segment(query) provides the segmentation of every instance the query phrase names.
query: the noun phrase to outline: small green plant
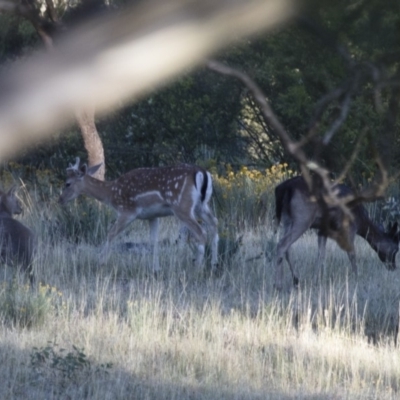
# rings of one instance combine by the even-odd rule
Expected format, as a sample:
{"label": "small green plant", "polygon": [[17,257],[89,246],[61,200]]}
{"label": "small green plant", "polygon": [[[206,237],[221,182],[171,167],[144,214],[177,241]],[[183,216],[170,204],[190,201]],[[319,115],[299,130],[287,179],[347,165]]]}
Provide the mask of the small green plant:
{"label": "small green plant", "polygon": [[85,353],[83,348],[72,345],[72,350],[68,351],[63,348],[59,348],[57,343],[50,341],[46,346],[38,348],[33,347],[30,357],[30,365],[34,370],[38,374],[45,377],[49,375],[60,383],[61,387],[66,387],[70,382],[77,383],[81,381],[81,379],[86,380],[90,375],[99,373],[108,374],[108,370],[112,368],[112,363],[100,364],[94,368],[92,364]]}
{"label": "small green plant", "polygon": [[74,201],[64,207],[58,207],[56,218],[56,228],[52,236],[62,237],[72,242],[77,243],[83,241],[94,245],[98,245],[104,241],[107,233],[112,221],[115,217],[112,210],[96,201],[91,199],[82,198]]}
{"label": "small green plant", "polygon": [[55,288],[51,288],[46,285],[39,285],[38,291],[34,292],[28,284],[23,285],[14,280],[11,282],[3,282],[0,288],[0,319],[5,323],[14,325],[22,328],[26,328],[42,326],[45,322],[47,317],[53,314],[54,309],[62,304],[62,294]]}
{"label": "small green plant", "polygon": [[279,164],[263,171],[257,170],[250,170],[246,166],[242,166],[239,171],[234,172],[228,163],[224,175],[213,174],[214,184],[214,190],[215,194],[214,199],[217,215],[225,215],[230,221],[234,221],[236,227],[240,230],[244,229],[249,226],[255,226],[264,221],[267,215],[270,215],[272,208],[274,187],[282,181],[295,175],[294,171],[290,170],[287,164]]}

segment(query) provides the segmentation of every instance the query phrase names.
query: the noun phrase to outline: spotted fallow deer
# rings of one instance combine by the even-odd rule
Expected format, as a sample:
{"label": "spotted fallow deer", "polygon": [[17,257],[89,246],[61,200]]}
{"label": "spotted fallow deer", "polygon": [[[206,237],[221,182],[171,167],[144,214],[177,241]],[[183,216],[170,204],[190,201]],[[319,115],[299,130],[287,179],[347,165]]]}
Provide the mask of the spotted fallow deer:
{"label": "spotted fallow deer", "polygon": [[29,275],[32,284],[34,279],[32,265],[35,251],[37,246],[37,239],[35,234],[27,227],[18,221],[13,219],[13,215],[21,214],[23,210],[15,193],[17,189],[14,185],[7,193],[0,191],[0,240],[1,258],[3,262],[7,263],[11,262],[20,265]]}
{"label": "spotted fallow deer", "polygon": [[[357,278],[357,266],[354,245],[355,234],[363,237],[377,253],[380,259],[390,271],[396,269],[395,258],[399,248],[399,242],[400,236],[397,223],[390,225],[387,232],[383,231],[380,227],[371,221],[364,207],[360,204],[356,204],[349,207],[353,217],[352,219],[345,219],[343,211],[338,207],[327,207],[325,213],[321,206],[312,198],[308,187],[303,177],[298,176],[284,181],[275,188],[276,218],[278,225],[282,219],[284,231],[283,235],[277,245],[275,287],[281,290],[283,277],[283,260],[285,256],[291,270],[294,285],[298,285],[298,277],[289,258],[289,250],[292,244],[297,241],[304,232],[310,228],[318,230],[318,251],[315,278],[322,277],[325,256],[326,242],[328,237],[335,240],[341,248],[347,252],[352,268],[353,273]],[[351,189],[345,185],[335,186],[340,198],[352,193]],[[347,220],[348,226],[345,225]]]}
{"label": "spotted fallow deer", "polygon": [[[217,221],[209,207],[209,203],[212,193],[212,178],[209,172],[197,166],[182,164],[176,166],[153,168],[137,168],[112,181],[100,181],[92,176],[102,164],[87,168],[86,164],[80,165],[80,160],[76,157],[76,163],[67,167],[67,180],[59,199],[59,204],[64,204],[76,198],[82,194],[92,197],[114,208],[117,213],[117,219],[108,233],[107,239],[101,254],[106,260],[109,250],[110,242],[131,223],[136,219],[148,220],[150,227],[150,239],[153,250],[153,271],[160,270],[157,245],[158,231],[158,218],[175,215],[192,234],[195,239],[197,251],[195,262],[195,266],[202,266],[204,259],[205,246],[207,239],[207,232],[203,227],[207,228],[212,239],[212,252],[211,263],[213,268],[217,267],[218,257],[218,240]],[[201,225],[198,220],[202,221]]]}

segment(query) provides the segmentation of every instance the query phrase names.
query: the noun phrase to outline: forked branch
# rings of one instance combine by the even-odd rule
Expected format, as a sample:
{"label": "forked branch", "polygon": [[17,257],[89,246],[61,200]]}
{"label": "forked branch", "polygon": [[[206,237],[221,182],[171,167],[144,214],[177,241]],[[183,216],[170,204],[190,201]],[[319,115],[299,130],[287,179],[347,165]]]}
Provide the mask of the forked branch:
{"label": "forked branch", "polygon": [[[340,207],[347,216],[352,217],[348,205],[360,202],[366,202],[375,200],[382,197],[389,183],[388,175],[382,161],[377,153],[375,155],[375,160],[379,170],[379,179],[369,188],[345,197],[339,197],[337,191],[333,188],[338,182],[332,182],[329,175],[329,171],[316,162],[309,159],[303,149],[304,144],[308,140],[296,142],[286,130],[274,112],[267,100],[266,96],[256,82],[243,72],[214,60],[209,60],[206,64],[207,68],[221,74],[239,79],[249,91],[258,105],[267,125],[273,129],[275,133],[279,138],[284,148],[288,153],[299,165],[308,186],[318,202],[327,206],[333,206]],[[328,144],[338,127],[346,117],[350,105],[350,101],[353,89],[356,82],[353,81],[350,90],[346,92],[344,88],[340,88],[327,95],[321,102],[319,106],[322,111],[325,105],[334,99],[346,93],[343,103],[342,112],[331,128],[324,136],[323,145]],[[343,172],[339,175],[343,178],[349,166],[345,166]]]}

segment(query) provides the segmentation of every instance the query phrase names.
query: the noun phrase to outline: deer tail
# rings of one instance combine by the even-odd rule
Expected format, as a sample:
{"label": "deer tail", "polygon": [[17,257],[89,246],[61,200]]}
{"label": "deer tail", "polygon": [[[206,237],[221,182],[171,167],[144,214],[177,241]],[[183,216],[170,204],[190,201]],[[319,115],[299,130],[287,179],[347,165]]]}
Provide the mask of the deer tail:
{"label": "deer tail", "polygon": [[202,170],[195,172],[195,184],[198,191],[199,189],[201,203],[208,203],[211,197],[213,191],[211,174],[208,171]]}
{"label": "deer tail", "polygon": [[283,184],[279,184],[275,189],[275,213],[276,225],[279,226],[281,219],[284,206],[285,208],[285,203],[290,196],[290,192],[289,194],[288,192],[290,189]]}

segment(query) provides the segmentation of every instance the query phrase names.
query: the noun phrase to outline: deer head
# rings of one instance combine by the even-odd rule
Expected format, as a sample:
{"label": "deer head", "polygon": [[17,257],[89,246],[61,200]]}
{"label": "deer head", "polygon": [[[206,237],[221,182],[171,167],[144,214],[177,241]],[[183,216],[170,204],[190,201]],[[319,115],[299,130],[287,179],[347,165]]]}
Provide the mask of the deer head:
{"label": "deer head", "polygon": [[10,217],[13,215],[21,214],[23,210],[19,200],[16,196],[16,192],[17,188],[16,186],[12,186],[7,193],[2,193],[0,196],[0,211],[5,213],[9,215]]}
{"label": "deer head", "polygon": [[95,166],[89,167],[85,164],[80,167],[80,159],[78,156],[74,165],[70,164],[67,170],[67,179],[63,191],[60,196],[59,201],[60,204],[65,204],[70,201],[76,198],[81,194],[82,194],[85,187],[85,180],[87,176],[91,176],[95,174],[100,167],[101,167],[102,163]]}

